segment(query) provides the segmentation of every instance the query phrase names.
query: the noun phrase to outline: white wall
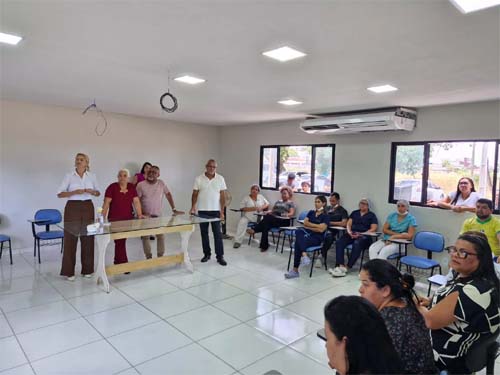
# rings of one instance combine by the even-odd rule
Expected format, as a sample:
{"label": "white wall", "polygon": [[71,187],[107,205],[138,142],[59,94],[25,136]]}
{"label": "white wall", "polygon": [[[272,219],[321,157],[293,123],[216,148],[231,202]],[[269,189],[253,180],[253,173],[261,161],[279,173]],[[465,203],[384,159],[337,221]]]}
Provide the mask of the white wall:
{"label": "white wall", "polygon": [[[394,205],[388,204],[389,177],[391,142],[400,141],[417,141],[436,140],[483,139],[500,138],[500,101],[475,103],[424,108],[419,110],[417,127],[412,134],[388,133],[381,133],[335,136],[315,136],[300,132],[297,121],[248,126],[228,127],[221,129],[221,163],[224,167],[225,176],[234,198],[233,208],[237,206],[251,184],[259,180],[259,151],[261,145],[286,144],[335,143],[335,191],[340,193],[344,206],[350,211],[357,208],[357,203],[360,197],[368,197],[373,203],[373,209],[382,224],[389,212],[394,210]],[[463,221],[469,214],[460,214],[431,208],[415,207],[411,210],[417,218],[421,230],[434,230],[444,234],[448,243],[455,239]],[[313,197],[296,193],[295,200],[301,210],[313,207]],[[264,190],[264,194],[272,203],[279,197],[277,192]],[[234,229],[238,216],[232,213],[229,218],[229,228]]]}
{"label": "white wall", "polygon": [[[8,101],[2,101],[0,108],[0,233],[9,234],[13,239],[13,248],[32,246],[31,228],[27,221],[39,208],[50,208],[63,209],[66,200],[56,198],[56,191],[65,173],[72,171],[75,153],[84,152],[90,156],[91,171],[96,173],[102,194],[108,185],[115,181],[118,169],[126,165],[134,174],[146,160],[161,166],[161,176],[171,189],[178,209],[189,209],[194,178],[204,170],[205,161],[211,157],[218,158],[218,127],[175,123],[161,120],[113,114],[105,114],[110,127],[104,136],[98,137],[94,132],[96,117],[92,114],[82,116],[81,110]],[[94,201],[95,206],[102,205],[102,196]],[[166,207],[165,212],[170,212],[170,206],[164,201]]]}

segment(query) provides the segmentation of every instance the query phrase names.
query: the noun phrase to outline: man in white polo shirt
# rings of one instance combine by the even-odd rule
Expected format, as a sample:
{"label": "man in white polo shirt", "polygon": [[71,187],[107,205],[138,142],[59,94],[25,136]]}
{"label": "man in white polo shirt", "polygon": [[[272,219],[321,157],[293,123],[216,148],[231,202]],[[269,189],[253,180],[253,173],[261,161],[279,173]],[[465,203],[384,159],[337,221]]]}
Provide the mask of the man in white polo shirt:
{"label": "man in white polo shirt", "polygon": [[[219,218],[224,221],[224,207],[225,203],[224,196],[224,192],[227,188],[223,176],[216,174],[217,162],[213,159],[209,159],[206,164],[206,170],[204,174],[196,177],[193,188],[191,214],[196,214],[196,208],[198,208],[198,216],[208,218]],[[212,222],[211,223],[215,246],[215,252],[218,263],[223,266],[228,265],[224,258],[224,253],[221,229],[220,221]],[[208,232],[208,227],[209,223],[202,223],[200,226],[204,256],[200,262],[207,262],[211,256],[211,251]]]}

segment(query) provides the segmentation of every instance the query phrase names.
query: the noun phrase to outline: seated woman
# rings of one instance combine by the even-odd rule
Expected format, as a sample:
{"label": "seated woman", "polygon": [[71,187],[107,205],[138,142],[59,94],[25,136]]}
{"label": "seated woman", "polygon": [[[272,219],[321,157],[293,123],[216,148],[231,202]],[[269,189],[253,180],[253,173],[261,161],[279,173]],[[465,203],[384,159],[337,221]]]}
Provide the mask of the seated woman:
{"label": "seated woman", "polygon": [[384,234],[383,239],[379,240],[371,245],[369,248],[369,255],[370,259],[387,259],[390,255],[398,253],[399,249],[399,244],[389,241],[393,239],[399,239],[412,240],[416,230],[417,225],[415,217],[409,213],[409,202],[405,200],[399,200],[397,203],[397,211],[390,214],[385,222],[382,230]]}
{"label": "seated woman", "polygon": [[288,226],[290,222],[289,218],[294,216],[295,212],[295,204],[291,201],[293,194],[292,188],[283,185],[280,189],[282,199],[276,202],[273,207],[253,229],[247,229],[247,233],[252,234],[262,232],[260,244],[261,253],[267,251],[269,246],[268,239],[268,232],[271,228],[284,226]]}
{"label": "seated woman", "polygon": [[427,204],[429,205],[446,209],[450,209],[455,212],[475,212],[476,208],[476,201],[482,197],[476,192],[473,180],[467,177],[462,177],[458,182],[456,191],[450,193],[444,200],[440,201],[434,201],[430,200]]}
{"label": "seated woman", "polygon": [[393,344],[402,361],[404,372],[408,374],[436,374],[438,370],[435,366],[432,348],[428,330],[422,317],[419,313],[414,301],[415,294],[413,290],[415,283],[413,276],[408,274],[402,275],[397,268],[387,261],[380,259],[374,259],[364,264],[359,275],[361,283],[359,290],[361,296],[371,302],[380,312],[384,320]]}
{"label": "seated woman", "polygon": [[[109,221],[129,220],[134,218],[132,206],[134,207],[138,218],[144,218],[142,211],[141,204],[137,194],[135,186],[131,183],[128,183],[129,173],[128,169],[121,169],[118,173],[118,182],[113,183],[106,188],[103,210],[103,218],[107,216]],[[125,243],[127,239],[119,239],[115,241],[115,251],[114,264],[127,263],[128,261]]]}
{"label": "seated woman", "polygon": [[352,374],[402,374],[402,369],[401,361],[394,347],[382,317],[375,307],[369,301],[357,296],[340,296],[327,303],[324,309],[327,357],[329,361],[329,366],[341,375]]}
{"label": "seated woman", "polygon": [[450,266],[453,270],[453,279],[438,289],[431,300],[421,297],[419,310],[425,320],[426,325],[431,331],[431,339],[437,366],[441,370],[445,369],[450,373],[470,373],[466,366],[465,358],[468,350],[477,340],[495,333],[498,329],[500,323],[499,312],[499,281],[496,276],[493,266],[491,250],[485,235],[479,232],[465,232],[458,237],[455,245],[447,248],[450,255]]}
{"label": "seated woman", "polygon": [[329,221],[329,215],[324,211],[328,200],[323,196],[316,196],[315,201],[315,210],[309,211],[306,218],[304,219],[303,228],[298,228],[295,233],[294,260],[293,269],[284,275],[286,279],[296,278],[299,277],[299,265],[308,265],[311,261],[305,251],[308,247],[321,245],[325,237],[324,234],[328,227]]}
{"label": "seated woman", "polygon": [[246,231],[249,222],[253,222],[256,221],[256,217],[252,213],[266,211],[269,207],[269,203],[264,196],[260,194],[260,188],[258,184],[253,184],[250,188],[250,194],[244,197],[240,204],[240,208],[242,212],[242,215],[238,223],[237,228],[236,234],[234,240],[233,248],[239,248]]}
{"label": "seated woman", "polygon": [[[376,215],[369,210],[369,202],[365,197],[359,201],[359,209],[352,212],[347,223],[347,231],[341,238],[336,241],[336,267],[333,269],[328,269],[332,276],[337,277],[342,277],[346,276],[348,269],[353,267],[363,250],[367,249],[371,245],[372,238],[367,235],[363,235],[364,232],[376,232],[378,225],[378,221]],[[345,249],[350,244],[352,244],[351,254],[346,267],[344,262]]]}

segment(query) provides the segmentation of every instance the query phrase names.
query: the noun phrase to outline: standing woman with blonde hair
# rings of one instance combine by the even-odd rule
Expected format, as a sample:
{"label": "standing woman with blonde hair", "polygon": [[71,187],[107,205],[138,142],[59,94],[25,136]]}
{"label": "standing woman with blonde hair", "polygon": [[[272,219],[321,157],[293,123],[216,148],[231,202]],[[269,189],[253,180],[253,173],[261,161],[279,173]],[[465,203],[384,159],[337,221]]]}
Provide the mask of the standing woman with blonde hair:
{"label": "standing woman with blonde hair", "polygon": [[[64,178],[58,190],[57,195],[60,198],[67,198],[67,201],[64,212],[64,223],[74,222],[78,222],[84,225],[94,221],[94,206],[92,202],[92,197],[98,197],[100,194],[95,174],[90,173],[89,158],[85,153],[78,153],[75,157],[75,170],[67,174]],[[60,274],[65,277],[70,281],[75,281],[75,272],[76,256],[78,237],[75,236],[65,231],[64,236],[64,250],[61,270]],[[81,250],[82,276],[90,278],[94,271],[94,236],[80,236]]]}

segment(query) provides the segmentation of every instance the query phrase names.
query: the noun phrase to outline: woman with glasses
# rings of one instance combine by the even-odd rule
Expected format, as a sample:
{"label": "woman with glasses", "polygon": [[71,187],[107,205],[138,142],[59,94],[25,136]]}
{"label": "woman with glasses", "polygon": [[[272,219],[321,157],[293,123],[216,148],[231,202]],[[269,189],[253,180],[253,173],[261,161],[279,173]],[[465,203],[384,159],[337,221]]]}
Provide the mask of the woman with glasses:
{"label": "woman with glasses", "polygon": [[475,212],[476,208],[476,202],[482,197],[476,192],[474,182],[471,178],[463,177],[458,181],[456,191],[452,192],[442,201],[428,201],[428,205],[439,207],[445,209],[449,209],[455,212]]}
{"label": "woman with glasses", "polygon": [[390,240],[399,239],[412,240],[416,230],[417,224],[415,217],[409,213],[409,202],[405,200],[399,200],[397,203],[397,211],[390,214],[387,218],[382,230],[383,234],[384,234],[382,239],[375,242],[369,248],[369,255],[370,259],[387,259],[390,255],[398,253],[399,249],[399,245]]}
{"label": "woman with glasses", "polygon": [[426,325],[431,331],[431,338],[436,364],[440,370],[446,369],[450,374],[461,373],[470,373],[466,365],[465,358],[468,350],[474,342],[493,334],[497,331],[500,323],[499,312],[499,281],[496,276],[493,265],[491,250],[485,235],[480,232],[465,232],[459,236],[455,244],[447,248],[450,258],[449,266],[453,271],[453,279],[437,290],[431,301],[421,297],[419,310],[424,318]]}

